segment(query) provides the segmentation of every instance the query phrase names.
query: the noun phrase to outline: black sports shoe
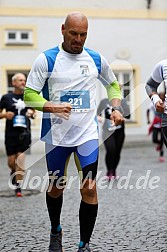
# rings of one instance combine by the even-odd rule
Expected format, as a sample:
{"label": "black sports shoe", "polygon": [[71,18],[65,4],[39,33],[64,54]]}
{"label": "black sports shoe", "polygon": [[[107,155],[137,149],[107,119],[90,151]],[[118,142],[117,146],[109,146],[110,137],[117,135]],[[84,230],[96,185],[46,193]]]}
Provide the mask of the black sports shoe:
{"label": "black sports shoe", "polygon": [[20,186],[19,188],[18,186],[15,190],[15,193],[16,197],[22,197],[23,196],[21,190]]}
{"label": "black sports shoe", "polygon": [[49,248],[49,252],[63,252],[62,245],[62,232],[56,234],[55,235],[51,234],[50,235],[50,241]]}
{"label": "black sports shoe", "polygon": [[79,248],[77,252],[83,252],[83,251],[87,252],[91,252],[92,251],[89,247],[89,244],[84,244],[86,245],[82,248]]}

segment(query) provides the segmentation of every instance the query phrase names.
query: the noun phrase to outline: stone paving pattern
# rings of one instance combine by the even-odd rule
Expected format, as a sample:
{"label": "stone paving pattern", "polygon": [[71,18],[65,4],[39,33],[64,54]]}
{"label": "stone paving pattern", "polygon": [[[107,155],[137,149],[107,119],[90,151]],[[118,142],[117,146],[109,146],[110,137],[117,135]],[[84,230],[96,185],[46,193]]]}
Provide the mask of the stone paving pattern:
{"label": "stone paving pattern", "polygon": [[[158,155],[153,146],[141,146],[139,147],[131,147],[123,149],[120,163],[117,172],[120,178],[114,182],[107,183],[103,178],[106,171],[104,160],[104,148],[100,149],[99,170],[101,172],[100,176],[97,180],[99,200],[99,210],[96,225],[91,240],[90,245],[94,252],[162,252],[167,252],[167,171],[167,161],[163,163],[158,163]],[[27,183],[29,187],[34,186],[33,192],[25,190],[23,198],[16,198],[13,191],[8,186],[9,170],[7,166],[5,156],[0,156],[0,251],[7,252],[11,251],[22,252],[44,252],[48,251],[50,224],[45,202],[45,194],[44,185],[42,177],[46,174],[45,158],[40,154],[31,153],[31,155],[27,155],[26,162],[27,171],[31,172]],[[61,218],[63,230],[63,243],[65,252],[76,252],[79,240],[79,228],[78,213],[80,200],[79,187],[79,181],[75,180],[65,191],[63,209]],[[68,176],[76,176],[77,172],[72,157],[68,167]],[[130,180],[128,184],[125,176],[129,176],[130,173]],[[38,179],[41,178],[41,182],[36,189]],[[147,180],[144,185],[144,178],[147,174]],[[157,188],[151,189],[151,183]],[[39,176],[34,180],[34,176]]]}

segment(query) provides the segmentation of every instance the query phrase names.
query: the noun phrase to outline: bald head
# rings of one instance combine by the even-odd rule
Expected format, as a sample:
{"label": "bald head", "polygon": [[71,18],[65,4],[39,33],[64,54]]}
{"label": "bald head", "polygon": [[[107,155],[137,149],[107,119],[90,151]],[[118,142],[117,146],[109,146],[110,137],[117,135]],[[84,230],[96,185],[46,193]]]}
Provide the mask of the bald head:
{"label": "bald head", "polygon": [[64,39],[63,46],[64,50],[70,53],[77,54],[81,53],[83,49],[84,44],[87,36],[88,25],[88,21],[86,16],[82,13],[78,12],[73,12],[69,14],[68,14],[65,20],[65,22],[62,26],[62,34]]}
{"label": "bald head", "polygon": [[88,27],[88,22],[87,18],[83,13],[79,12],[73,12],[69,14],[68,14],[65,21],[65,27],[69,27],[67,26],[72,24],[71,23],[77,24],[78,23],[79,23],[87,25],[87,29]]}

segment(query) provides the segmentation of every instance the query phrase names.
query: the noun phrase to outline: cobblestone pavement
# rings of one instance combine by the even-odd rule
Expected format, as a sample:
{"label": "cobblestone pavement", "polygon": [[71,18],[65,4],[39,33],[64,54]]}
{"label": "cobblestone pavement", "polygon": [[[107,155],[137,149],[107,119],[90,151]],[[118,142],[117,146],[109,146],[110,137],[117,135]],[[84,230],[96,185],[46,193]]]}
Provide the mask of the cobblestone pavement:
{"label": "cobblestone pavement", "polygon": [[[153,146],[141,147],[131,148],[124,148],[118,170],[119,179],[109,183],[104,180],[105,171],[106,171],[104,160],[104,149],[101,148],[99,164],[99,175],[97,181],[99,200],[99,210],[96,225],[92,236],[90,245],[94,252],[143,252],[147,251],[152,252],[167,252],[167,189],[166,185],[167,171],[167,161],[163,163],[158,163],[158,155]],[[45,203],[45,198],[46,180],[42,177],[46,175],[45,159],[41,158],[42,154],[32,154],[27,156],[26,163],[27,169],[24,194],[25,196],[21,198],[15,198],[13,192],[8,186],[9,169],[7,167],[5,155],[0,157],[0,251],[7,252],[11,251],[22,252],[48,251],[48,247],[50,227],[48,215]],[[70,184],[69,179],[64,197],[64,202],[62,214],[63,242],[65,252],[76,252],[79,239],[78,213],[80,198],[78,187],[79,183],[77,179]],[[68,176],[76,176],[77,174],[72,158],[69,164]],[[33,190],[28,191],[27,188],[34,186]]]}

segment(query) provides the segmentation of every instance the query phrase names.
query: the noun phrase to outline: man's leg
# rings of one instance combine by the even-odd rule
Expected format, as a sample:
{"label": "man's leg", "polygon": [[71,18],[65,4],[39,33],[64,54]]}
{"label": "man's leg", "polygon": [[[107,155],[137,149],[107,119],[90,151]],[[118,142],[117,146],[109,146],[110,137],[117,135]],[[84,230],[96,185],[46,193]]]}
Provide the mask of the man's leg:
{"label": "man's leg", "polygon": [[28,146],[25,141],[23,145],[23,143],[20,143],[19,139],[17,142],[15,138],[8,139],[10,138],[6,138],[5,142],[7,157],[8,155],[8,165],[11,170],[12,179],[12,183],[17,185],[17,186],[22,182],[25,172],[24,165],[25,167],[25,151],[28,147]]}
{"label": "man's leg", "polygon": [[167,149],[167,127],[163,127],[161,128],[162,132],[163,140],[166,147]]}
{"label": "man's leg", "polygon": [[65,168],[67,167],[70,155],[72,150],[69,148],[58,147],[51,145],[46,144],[46,158],[47,166],[49,174],[49,185],[48,189],[46,193],[46,202],[50,220],[51,224],[51,230],[50,239],[49,252],[54,251],[61,252],[62,250],[62,230],[60,222],[61,211],[63,202],[63,191],[65,187],[65,183],[60,179],[64,176],[65,176]]}
{"label": "man's leg", "polygon": [[51,224],[50,241],[49,248],[49,252],[53,252],[51,251],[58,252],[62,252],[62,229],[60,223],[60,218],[63,200],[63,193],[60,191],[54,186],[52,186],[52,188],[50,192],[46,192],[46,202],[50,220]]}
{"label": "man's leg", "polygon": [[11,178],[11,182],[14,186],[16,183],[15,167],[16,168],[15,162],[16,158],[16,154],[12,154],[14,155],[8,155],[7,158],[8,167],[9,167],[11,171],[10,172]]}
{"label": "man's leg", "polygon": [[15,166],[16,154],[12,154],[14,155],[8,155],[7,159],[8,157],[8,165],[11,170],[11,172],[14,172],[15,170]]}
{"label": "man's leg", "polygon": [[[167,149],[167,127],[162,127],[161,130],[162,144],[162,146],[161,151],[164,156],[163,143],[164,143]],[[160,162],[164,162],[165,160],[163,156],[160,156]]]}
{"label": "man's leg", "polygon": [[17,197],[21,197],[22,195],[21,188],[21,184],[23,181],[23,180],[25,173],[25,155],[24,151],[22,154],[22,152],[18,152],[16,155],[16,161],[15,159],[16,166],[15,166],[16,182],[16,187],[15,192]]}
{"label": "man's leg", "polygon": [[76,163],[79,170],[82,169],[83,182],[81,186],[81,194],[82,198],[81,200],[79,213],[80,229],[80,242],[79,246],[81,249],[87,246],[89,243],[94,227],[97,215],[98,207],[98,203],[96,185],[95,178],[97,173],[98,157],[98,141],[96,140],[92,140],[78,147],[75,157]]}
{"label": "man's leg", "polygon": [[[86,244],[89,244],[90,240],[94,227],[96,220],[98,208],[97,193],[96,188],[96,184],[93,185],[93,187],[92,186],[92,180],[86,182],[81,190],[82,199],[80,205],[79,215],[80,227],[80,242],[79,246],[81,247],[85,247]],[[89,187],[92,187],[91,190]]]}
{"label": "man's leg", "polygon": [[16,154],[8,155],[8,165],[11,170],[11,174],[10,172],[11,178],[11,183],[16,186],[15,193],[17,197],[21,197],[22,195],[21,189],[21,185],[20,185],[23,180],[23,177],[25,173],[24,171],[24,167],[25,155],[24,153],[18,153]]}
{"label": "man's leg", "polygon": [[114,173],[115,169],[114,165],[115,161],[115,154],[117,150],[116,149],[116,138],[115,136],[116,132],[112,133],[106,140],[105,138],[104,145],[106,150],[105,161],[107,169],[107,173],[106,176],[107,176],[109,180],[114,176],[116,175]]}
{"label": "man's leg", "polygon": [[153,127],[153,131],[152,136],[153,143],[158,144],[159,144],[160,140],[158,138],[158,128]]}
{"label": "man's leg", "polygon": [[160,127],[159,132],[159,136],[160,142],[159,146],[160,150],[159,155],[159,160],[160,162],[164,162],[165,161],[164,154],[164,146],[162,145],[164,145],[162,132]]}
{"label": "man's leg", "polygon": [[46,202],[50,219],[51,223],[51,232],[52,234],[56,234],[60,232],[61,232],[60,219],[61,212],[63,201],[63,190],[60,190],[58,189],[54,186],[52,186],[52,190],[50,192],[46,192]]}
{"label": "man's leg", "polygon": [[24,180],[23,179],[25,172],[25,153],[18,152],[16,156],[15,164],[16,178],[17,183],[21,184],[20,183]]}
{"label": "man's leg", "polygon": [[[124,126],[121,128],[116,130],[115,133],[115,137],[116,149],[114,163],[114,174],[115,178],[117,178],[116,174],[116,170],[120,161],[122,148],[123,148],[123,145],[125,138]],[[112,153],[111,154],[112,156]]]}

